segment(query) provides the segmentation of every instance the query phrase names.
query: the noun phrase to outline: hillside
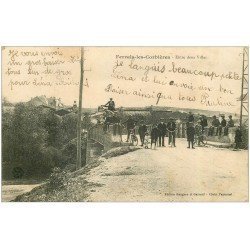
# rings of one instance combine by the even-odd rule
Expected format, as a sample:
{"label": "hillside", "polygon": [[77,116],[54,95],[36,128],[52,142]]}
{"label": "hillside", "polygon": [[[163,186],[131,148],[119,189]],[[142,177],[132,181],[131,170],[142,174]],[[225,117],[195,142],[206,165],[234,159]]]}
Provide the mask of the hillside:
{"label": "hillside", "polygon": [[118,147],[110,150],[104,154],[96,160],[87,165],[83,168],[77,171],[69,173],[62,172],[52,177],[44,184],[35,188],[29,192],[16,197],[15,201],[28,202],[47,201],[45,202],[64,201],[66,202],[71,201],[86,201],[89,193],[94,188],[101,186],[99,183],[91,182],[87,180],[90,173],[93,169],[109,161],[110,158],[114,158],[120,155],[123,155],[140,149],[139,147],[129,146],[124,147]]}

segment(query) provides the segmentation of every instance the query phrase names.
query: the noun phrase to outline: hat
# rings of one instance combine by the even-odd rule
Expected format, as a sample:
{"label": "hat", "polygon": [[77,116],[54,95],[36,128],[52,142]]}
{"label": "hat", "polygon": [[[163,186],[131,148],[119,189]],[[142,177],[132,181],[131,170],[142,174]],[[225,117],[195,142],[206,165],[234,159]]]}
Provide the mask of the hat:
{"label": "hat", "polygon": [[229,118],[232,118],[232,115],[229,115]]}

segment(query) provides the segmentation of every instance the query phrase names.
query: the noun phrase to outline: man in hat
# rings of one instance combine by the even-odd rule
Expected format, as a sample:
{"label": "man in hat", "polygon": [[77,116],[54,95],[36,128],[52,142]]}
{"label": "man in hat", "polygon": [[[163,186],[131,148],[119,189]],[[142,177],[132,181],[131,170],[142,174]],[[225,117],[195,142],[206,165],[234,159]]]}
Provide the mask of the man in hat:
{"label": "man in hat", "polygon": [[189,149],[191,145],[193,150],[194,148],[195,150],[194,146],[194,141],[195,131],[194,124],[193,122],[189,122],[189,124],[187,128],[187,135],[188,147]]}
{"label": "man in hat", "polygon": [[173,143],[173,146],[176,147],[175,142],[175,136],[176,124],[173,118],[171,117],[170,116],[170,120],[167,124],[167,130],[169,135],[168,144],[171,145],[169,144]]}
{"label": "man in hat", "polygon": [[224,134],[227,135],[228,135],[228,132],[229,128],[234,127],[234,122],[232,118],[232,115],[229,115],[229,119],[227,123],[227,127],[226,125]]}
{"label": "man in hat", "polygon": [[202,133],[203,131],[204,133],[205,127],[207,127],[208,126],[207,119],[205,115],[202,115],[201,118]]}
{"label": "man in hat", "polygon": [[192,113],[193,112],[189,112],[188,119],[187,118],[188,122],[194,122],[194,117]]}
{"label": "man in hat", "polygon": [[198,145],[199,147],[202,142],[204,146],[203,137],[203,135],[201,123],[201,120],[199,120],[195,126],[194,129],[195,127],[195,134],[197,137],[197,138]]}
{"label": "man in hat", "polygon": [[159,131],[156,125],[153,125],[153,127],[151,131],[151,150],[154,143],[154,150],[156,147],[157,142],[159,135]]}
{"label": "man in hat", "polygon": [[218,128],[220,124],[220,123],[216,116],[214,114],[213,118],[212,123],[209,129],[209,135],[212,136],[214,135],[214,130],[215,132],[216,137],[218,134]]}
{"label": "man in hat", "polygon": [[165,147],[164,140],[166,134],[167,128],[165,123],[164,122],[164,118],[159,119],[161,120],[159,124],[158,123],[159,137],[159,144],[160,148],[161,146]]}
{"label": "man in hat", "polygon": [[129,115],[128,120],[124,123],[126,123],[127,131],[127,138],[126,142],[130,141],[129,140],[130,134],[132,129],[135,129],[135,122],[131,115]]}
{"label": "man in hat", "polygon": [[219,127],[218,131],[219,129],[219,136],[221,136],[223,128],[224,130],[224,135],[225,133],[225,128],[227,124],[226,120],[225,119],[225,115],[221,115],[222,120],[221,121]]}
{"label": "man in hat", "polygon": [[227,124],[228,127],[234,127],[234,122],[232,118],[232,115],[229,115],[229,120]]}
{"label": "man in hat", "polygon": [[110,99],[104,106],[104,107],[108,107],[108,110],[113,111],[115,111],[115,103],[111,97]]}
{"label": "man in hat", "polygon": [[73,104],[72,110],[74,111],[72,112],[76,112],[77,110],[77,106],[76,99]]}
{"label": "man in hat", "polygon": [[147,127],[144,122],[145,121],[141,121],[138,131],[140,137],[141,145],[142,146],[144,145],[145,135],[147,131]]}

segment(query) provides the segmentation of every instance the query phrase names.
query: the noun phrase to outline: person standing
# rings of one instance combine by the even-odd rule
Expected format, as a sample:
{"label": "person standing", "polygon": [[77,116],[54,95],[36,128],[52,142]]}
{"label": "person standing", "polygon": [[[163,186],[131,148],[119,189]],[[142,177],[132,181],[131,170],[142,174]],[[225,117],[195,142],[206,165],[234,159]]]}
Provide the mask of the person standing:
{"label": "person standing", "polygon": [[197,140],[197,144],[199,147],[201,143],[204,144],[203,139],[203,134],[202,130],[201,121],[200,119],[197,124],[196,124],[194,128],[195,128],[195,133]]}
{"label": "person standing", "polygon": [[169,134],[168,144],[171,145],[169,144],[173,143],[173,146],[176,147],[175,142],[175,137],[176,123],[175,123],[173,118],[171,117],[169,122],[167,124],[167,130]]}
{"label": "person standing", "polygon": [[241,126],[238,126],[235,132],[235,149],[239,149],[240,147],[240,145],[242,141],[242,133],[240,127]]}
{"label": "person standing", "polygon": [[227,124],[226,120],[225,119],[225,115],[221,115],[222,120],[221,121],[219,127],[219,136],[221,136],[222,132],[223,128],[224,130],[224,136],[225,134],[225,128]]}
{"label": "person standing", "polygon": [[229,120],[227,124],[228,127],[234,127],[234,122],[232,118],[232,115],[229,115]]}
{"label": "person standing", "polygon": [[204,133],[205,127],[209,126],[208,125],[207,119],[205,115],[202,115],[201,119],[202,133]]}
{"label": "person standing", "polygon": [[191,145],[192,149],[196,149],[194,147],[194,141],[195,131],[194,124],[191,122],[189,122],[187,129],[187,135],[188,147],[189,149]]}
{"label": "person standing", "polygon": [[188,120],[187,118],[188,122],[194,122],[194,116],[191,111],[190,113],[189,111]]}
{"label": "person standing", "polygon": [[214,114],[211,127],[209,129],[209,135],[212,136],[214,135],[214,131],[215,129],[215,134],[217,137],[218,133],[218,128],[220,125],[220,123],[216,116]]}
{"label": "person standing", "polygon": [[141,121],[141,123],[139,127],[138,132],[140,137],[141,145],[142,146],[144,145],[145,135],[147,132],[147,127],[143,121]]}
{"label": "person standing", "polygon": [[73,112],[77,112],[77,108],[78,109],[76,101],[74,101],[72,108]]}
{"label": "person standing", "polygon": [[159,131],[156,125],[153,125],[153,127],[151,131],[151,150],[154,143],[154,150],[156,147],[157,142],[159,135]]}
{"label": "person standing", "polygon": [[229,128],[234,127],[234,122],[232,118],[232,115],[229,115],[229,119],[227,123],[227,127],[226,125],[224,132],[224,135],[228,135],[229,129]]}
{"label": "person standing", "polygon": [[159,144],[160,148],[161,146],[165,147],[165,145],[164,141],[167,129],[167,127],[165,123],[163,122],[164,120],[165,119],[161,118],[161,122],[159,123],[157,127],[159,131]]}
{"label": "person standing", "polygon": [[129,115],[128,120],[124,123],[126,123],[127,131],[127,138],[126,142],[130,142],[129,141],[130,134],[132,129],[135,129],[135,122],[131,115]]}

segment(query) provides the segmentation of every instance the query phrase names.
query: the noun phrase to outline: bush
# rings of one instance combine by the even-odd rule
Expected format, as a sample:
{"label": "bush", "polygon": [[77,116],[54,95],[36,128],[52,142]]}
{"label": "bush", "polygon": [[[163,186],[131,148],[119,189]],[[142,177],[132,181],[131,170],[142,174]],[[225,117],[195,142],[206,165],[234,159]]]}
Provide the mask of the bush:
{"label": "bush", "polygon": [[[2,132],[3,136],[2,142],[3,148],[2,153],[4,165],[4,175],[7,176],[13,175],[12,169],[16,167],[20,167],[23,169],[25,178],[34,177],[48,177],[53,168],[59,168],[68,163],[74,163],[71,155],[63,152],[63,146],[76,137],[77,118],[75,114],[70,114],[63,117],[63,118],[56,115],[54,111],[46,108],[33,106],[25,103],[18,103],[11,112],[7,110],[3,112],[2,124]],[[75,158],[75,153],[73,157]]]}
{"label": "bush", "polygon": [[[76,164],[77,152],[77,139],[74,139],[65,144],[62,150],[63,155],[65,156],[67,160],[66,159],[66,164]],[[82,165],[85,165],[86,163],[86,157],[87,143],[87,139],[82,138],[82,143],[81,147],[82,153]]]}
{"label": "bush", "polygon": [[[20,103],[13,106],[13,109],[7,109],[3,110],[2,121],[2,152],[3,162],[5,163],[3,168],[4,178],[12,178],[13,176],[22,176],[26,178],[33,177],[48,177],[53,168],[63,168],[68,165],[76,163],[77,144],[75,139],[77,135],[77,114],[73,113],[70,113],[61,117],[55,114],[54,110],[49,109],[41,106],[37,106],[27,103]],[[86,154],[86,137],[82,141],[82,162],[84,166],[86,162],[85,156]],[[91,122],[89,117],[86,113],[82,125],[83,128],[88,128]],[[17,167],[23,169],[23,175],[12,169]]]}
{"label": "bush", "polygon": [[47,191],[55,191],[59,189],[64,187],[66,183],[66,172],[61,170],[60,168],[54,168],[52,171],[51,175],[50,175],[47,187]]}

